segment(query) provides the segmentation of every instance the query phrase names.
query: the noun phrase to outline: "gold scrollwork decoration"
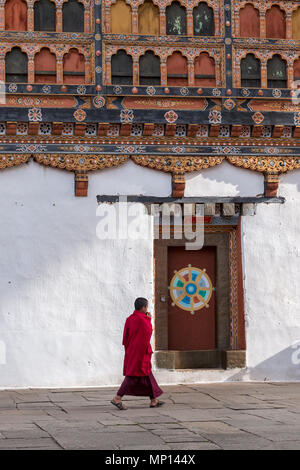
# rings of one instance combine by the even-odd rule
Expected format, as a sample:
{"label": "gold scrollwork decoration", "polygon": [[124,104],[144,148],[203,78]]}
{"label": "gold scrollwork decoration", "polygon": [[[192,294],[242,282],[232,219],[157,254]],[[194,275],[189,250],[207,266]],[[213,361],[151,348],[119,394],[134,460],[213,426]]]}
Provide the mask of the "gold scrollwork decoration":
{"label": "gold scrollwork decoration", "polygon": [[1,154],[0,157],[0,169],[2,169],[20,165],[26,163],[29,159],[31,156],[31,154],[17,154],[13,153],[15,154]]}
{"label": "gold scrollwork decoration", "polygon": [[252,156],[248,157],[242,156],[226,156],[227,160],[232,164],[239,167],[269,174],[279,173],[283,173],[289,171],[300,168],[300,157],[271,157]]}
{"label": "gold scrollwork decoration", "polygon": [[93,171],[117,166],[122,164],[128,160],[129,156],[125,155],[107,155],[99,154],[101,155],[81,154],[38,154],[34,156],[34,160],[39,163],[45,165],[62,169],[69,171]]}
{"label": "gold scrollwork decoration", "polygon": [[171,156],[139,155],[131,155],[131,158],[136,164],[158,170],[175,174],[183,174],[188,172],[199,171],[199,170],[215,166],[221,164],[225,157],[223,156],[203,157]]}

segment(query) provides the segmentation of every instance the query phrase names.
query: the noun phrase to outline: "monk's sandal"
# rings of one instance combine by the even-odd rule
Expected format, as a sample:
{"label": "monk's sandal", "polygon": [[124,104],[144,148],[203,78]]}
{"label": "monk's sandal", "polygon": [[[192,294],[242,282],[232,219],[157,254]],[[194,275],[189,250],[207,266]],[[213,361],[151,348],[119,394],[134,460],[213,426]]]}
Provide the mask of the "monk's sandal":
{"label": "monk's sandal", "polygon": [[164,404],[166,402],[162,401],[158,401],[156,405],[150,405],[150,407],[158,407]]}
{"label": "monk's sandal", "polygon": [[112,400],[111,399],[111,403],[116,406],[119,410],[127,410],[127,407],[122,404],[122,402],[117,403]]}

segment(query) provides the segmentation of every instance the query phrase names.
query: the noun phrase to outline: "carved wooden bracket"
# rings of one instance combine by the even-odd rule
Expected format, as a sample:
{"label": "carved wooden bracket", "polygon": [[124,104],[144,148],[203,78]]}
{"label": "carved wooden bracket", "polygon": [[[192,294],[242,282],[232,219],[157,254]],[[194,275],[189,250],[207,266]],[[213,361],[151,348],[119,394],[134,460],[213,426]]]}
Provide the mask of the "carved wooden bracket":
{"label": "carved wooden bracket", "polygon": [[76,171],[74,175],[75,175],[75,196],[78,197],[86,197],[88,194],[88,174],[85,172],[80,172]]}
{"label": "carved wooden bracket", "polygon": [[183,174],[172,173],[172,197],[184,197],[185,185],[185,175]]}
{"label": "carved wooden bracket", "polygon": [[277,173],[271,174],[273,173],[265,173],[264,175],[265,177],[265,181],[264,179],[265,184],[265,188],[264,193],[266,197],[277,197],[277,194],[279,182],[279,174]]}

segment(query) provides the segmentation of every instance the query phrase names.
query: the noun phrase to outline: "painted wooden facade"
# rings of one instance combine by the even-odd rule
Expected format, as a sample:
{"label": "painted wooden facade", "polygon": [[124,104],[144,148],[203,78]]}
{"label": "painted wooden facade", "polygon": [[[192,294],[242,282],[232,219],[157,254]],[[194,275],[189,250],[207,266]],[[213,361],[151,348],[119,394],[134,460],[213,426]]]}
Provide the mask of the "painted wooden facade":
{"label": "painted wooden facade", "polygon": [[0,168],[18,165],[32,158],[41,164],[75,172],[75,195],[84,197],[88,189],[88,172],[118,165],[129,159],[140,165],[172,173],[175,195],[183,195],[185,173],[220,164],[225,158],[234,165],[265,173],[265,195],[276,196],[279,174],[300,167],[300,104],[298,99],[297,82],[300,78],[300,7],[298,1],[254,0],[177,0],[68,0],[1,0],[0,5],[0,70],[2,85],[0,132],[1,145]]}

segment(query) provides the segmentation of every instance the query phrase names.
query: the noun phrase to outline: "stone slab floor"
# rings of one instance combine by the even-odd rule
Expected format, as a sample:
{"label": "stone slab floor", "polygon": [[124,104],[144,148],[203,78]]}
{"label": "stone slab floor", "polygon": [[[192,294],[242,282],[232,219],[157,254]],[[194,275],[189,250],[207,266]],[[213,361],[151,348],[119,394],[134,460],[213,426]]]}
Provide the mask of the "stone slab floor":
{"label": "stone slab floor", "polygon": [[150,409],[148,398],[125,397],[124,402],[129,410],[120,411],[109,403],[117,388],[4,390],[0,392],[0,449],[87,449],[122,450],[149,449],[153,450],[190,449],[300,449],[300,383],[220,383],[212,384],[162,386],[164,393],[160,398],[165,401],[165,405],[157,409]]}

